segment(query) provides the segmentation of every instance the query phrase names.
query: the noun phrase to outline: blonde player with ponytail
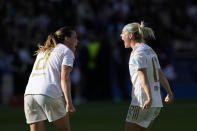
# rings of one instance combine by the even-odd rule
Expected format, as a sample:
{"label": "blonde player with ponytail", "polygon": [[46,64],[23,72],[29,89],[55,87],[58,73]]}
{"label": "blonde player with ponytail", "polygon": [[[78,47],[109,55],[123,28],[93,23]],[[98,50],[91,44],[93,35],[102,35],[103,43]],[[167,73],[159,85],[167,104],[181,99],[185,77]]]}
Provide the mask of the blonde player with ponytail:
{"label": "blonde player with ponytail", "polygon": [[121,37],[124,42],[125,48],[133,48],[130,57],[129,64],[129,68],[131,79],[133,85],[132,92],[132,100],[128,112],[125,127],[125,131],[148,131],[154,120],[159,114],[161,107],[163,107],[162,101],[160,93],[160,82],[167,92],[167,95],[165,99],[165,102],[169,103],[173,101],[173,95],[168,81],[163,74],[161,69],[157,55],[153,49],[145,43],[145,39],[149,37],[151,38],[155,38],[154,31],[150,28],[145,26],[142,21],[141,24],[137,23],[132,23],[125,25],[122,31]]}
{"label": "blonde player with ponytail", "polygon": [[76,32],[72,28],[66,27],[62,27],[54,33],[49,35],[44,45],[39,47],[39,49],[34,53],[37,55],[28,83],[26,87],[24,98],[24,106],[26,121],[30,126],[30,131],[44,131],[45,129],[44,124],[44,120],[48,120],[49,122],[53,122],[56,127],[57,127],[58,131],[70,131],[69,117],[69,113],[75,112],[75,109],[72,103],[71,93],[71,89],[70,72],[71,72],[74,60],[74,54],[78,41]]}

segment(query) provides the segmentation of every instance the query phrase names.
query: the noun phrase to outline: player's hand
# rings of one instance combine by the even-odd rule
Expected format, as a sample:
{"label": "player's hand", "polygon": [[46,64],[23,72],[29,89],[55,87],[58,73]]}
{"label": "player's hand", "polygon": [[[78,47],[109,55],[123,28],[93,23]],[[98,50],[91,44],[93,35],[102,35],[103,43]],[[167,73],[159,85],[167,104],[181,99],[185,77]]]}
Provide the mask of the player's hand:
{"label": "player's hand", "polygon": [[168,103],[172,103],[173,101],[173,95],[172,94],[168,94],[165,99],[165,102]]}
{"label": "player's hand", "polygon": [[73,104],[67,104],[66,106],[66,110],[68,113],[72,113],[76,112],[75,107],[74,108]]}
{"label": "player's hand", "polygon": [[142,108],[142,109],[146,109],[150,108],[152,104],[152,100],[150,99],[148,100],[147,100]]}

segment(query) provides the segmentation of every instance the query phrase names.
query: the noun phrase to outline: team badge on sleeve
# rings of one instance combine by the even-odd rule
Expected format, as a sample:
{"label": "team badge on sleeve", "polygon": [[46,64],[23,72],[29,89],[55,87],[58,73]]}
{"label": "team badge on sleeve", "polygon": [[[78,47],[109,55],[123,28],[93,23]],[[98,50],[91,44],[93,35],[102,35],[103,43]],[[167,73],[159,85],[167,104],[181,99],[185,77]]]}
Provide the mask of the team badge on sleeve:
{"label": "team badge on sleeve", "polygon": [[133,65],[136,66],[138,65],[137,61],[134,57],[132,60]]}

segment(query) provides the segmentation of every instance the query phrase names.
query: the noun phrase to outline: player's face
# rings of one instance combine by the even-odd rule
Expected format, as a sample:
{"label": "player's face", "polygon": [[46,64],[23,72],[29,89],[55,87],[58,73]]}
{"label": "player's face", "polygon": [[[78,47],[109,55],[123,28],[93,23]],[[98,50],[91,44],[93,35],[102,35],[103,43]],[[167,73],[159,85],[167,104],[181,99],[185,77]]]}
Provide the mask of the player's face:
{"label": "player's face", "polygon": [[78,43],[77,34],[75,31],[72,31],[71,40],[74,46],[75,47],[76,47]]}
{"label": "player's face", "polygon": [[121,37],[124,42],[125,49],[126,48],[130,48],[130,43],[129,34],[125,27],[124,27],[120,36],[121,36]]}
{"label": "player's face", "polygon": [[75,50],[78,43],[77,34],[75,31],[72,31],[71,37],[68,38],[67,41],[71,49]]}

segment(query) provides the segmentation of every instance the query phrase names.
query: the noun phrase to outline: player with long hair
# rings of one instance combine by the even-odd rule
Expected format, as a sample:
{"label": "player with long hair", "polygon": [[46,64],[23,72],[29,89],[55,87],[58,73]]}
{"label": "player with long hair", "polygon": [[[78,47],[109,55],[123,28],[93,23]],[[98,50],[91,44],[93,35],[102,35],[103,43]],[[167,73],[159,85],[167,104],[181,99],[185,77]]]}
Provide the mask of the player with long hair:
{"label": "player with long hair", "polygon": [[145,26],[142,21],[141,24],[137,23],[132,23],[125,25],[122,30],[121,37],[124,42],[125,48],[133,48],[130,57],[129,64],[129,68],[131,79],[133,85],[132,92],[132,100],[127,115],[125,127],[125,131],[148,131],[150,128],[154,120],[159,114],[161,107],[163,107],[162,101],[160,93],[160,83],[166,89],[167,93],[165,100],[165,102],[169,103],[173,101],[173,95],[168,81],[163,74],[161,69],[157,55],[153,49],[145,43],[145,39],[149,37],[155,38],[154,31],[150,28]]}
{"label": "player with long hair", "polygon": [[30,126],[31,131],[45,131],[44,120],[48,120],[49,122],[53,122],[56,127],[59,131],[70,131],[69,114],[75,112],[75,109],[72,103],[71,92],[71,88],[70,73],[72,69],[75,56],[74,55],[75,50],[78,42],[77,37],[75,30],[69,27],[62,27],[55,32],[49,35],[44,45],[39,47],[35,54],[37,55],[28,83],[26,87],[24,98],[24,106],[26,121]]}

